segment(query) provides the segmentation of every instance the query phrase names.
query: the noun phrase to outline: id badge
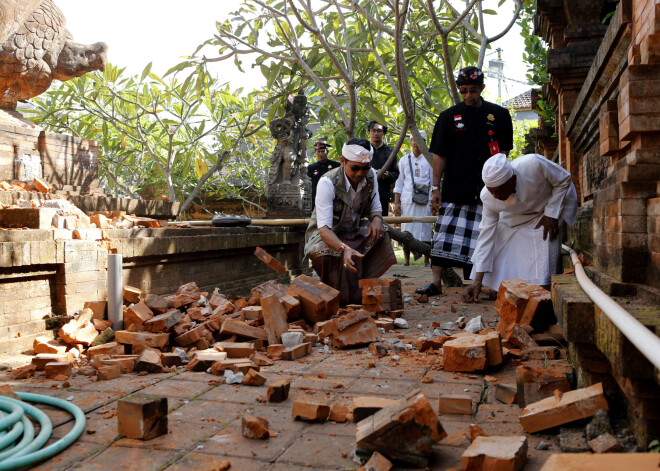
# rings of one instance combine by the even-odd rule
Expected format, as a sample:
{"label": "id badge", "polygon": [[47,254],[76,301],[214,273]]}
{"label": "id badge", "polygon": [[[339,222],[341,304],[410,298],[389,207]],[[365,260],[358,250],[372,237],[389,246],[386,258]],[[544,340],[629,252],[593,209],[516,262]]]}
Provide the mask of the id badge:
{"label": "id badge", "polygon": [[415,169],[415,177],[420,177],[420,169]]}
{"label": "id badge", "polygon": [[488,143],[491,156],[497,155],[496,154],[500,153],[499,146],[497,141],[493,141]]}

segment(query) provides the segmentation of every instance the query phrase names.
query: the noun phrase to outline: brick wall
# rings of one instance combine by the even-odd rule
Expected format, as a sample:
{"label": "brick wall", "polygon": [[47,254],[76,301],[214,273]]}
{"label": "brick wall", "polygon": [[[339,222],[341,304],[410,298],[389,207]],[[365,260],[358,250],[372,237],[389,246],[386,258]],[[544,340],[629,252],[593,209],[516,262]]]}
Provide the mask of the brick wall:
{"label": "brick wall", "polygon": [[[212,291],[216,286],[224,293],[237,293],[249,295],[249,289],[267,280],[279,277],[253,255],[256,246],[260,246],[284,263],[288,270],[282,280],[310,270],[302,261],[304,228],[296,229],[265,227],[237,228],[143,229],[105,231],[104,237],[123,257],[123,282],[157,294],[173,293],[182,284],[194,281],[204,290]],[[91,241],[77,240],[53,240],[53,230],[0,230],[0,353],[19,352],[31,348],[34,338],[40,335],[53,335],[53,315],[71,315],[81,309],[85,302],[107,299],[106,277],[107,251]]]}

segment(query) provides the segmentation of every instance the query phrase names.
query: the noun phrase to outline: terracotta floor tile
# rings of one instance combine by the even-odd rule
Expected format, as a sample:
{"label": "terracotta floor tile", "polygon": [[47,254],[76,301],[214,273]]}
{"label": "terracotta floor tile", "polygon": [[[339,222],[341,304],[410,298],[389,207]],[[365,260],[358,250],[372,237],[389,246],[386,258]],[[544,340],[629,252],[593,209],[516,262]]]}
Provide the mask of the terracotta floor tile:
{"label": "terracotta floor tile", "polygon": [[[354,469],[357,465],[349,458],[351,449],[355,441],[355,437],[342,435],[331,436],[317,433],[311,427],[298,439],[278,458],[277,463],[289,463],[303,466],[310,465],[317,468],[334,469]],[[346,453],[346,457],[341,455]]]}
{"label": "terracotta floor tile", "polygon": [[187,453],[165,469],[169,471],[217,471],[219,465],[224,461],[230,461],[231,465],[231,470],[244,471],[258,471],[265,470],[269,463],[260,460],[232,457],[225,457],[214,455],[204,453],[204,448],[191,452]]}
{"label": "terracotta floor tile", "polygon": [[189,400],[211,389],[213,386],[207,384],[203,382],[197,381],[178,380],[168,379],[143,389],[139,392],[142,394],[147,394],[166,397],[185,399]]}
{"label": "terracotta floor tile", "polygon": [[218,424],[226,424],[240,418],[243,409],[247,409],[247,406],[238,408],[237,404],[201,400],[202,395],[196,400],[192,401],[169,413],[168,420],[173,421],[200,422],[205,421]]}
{"label": "terracotta floor tile", "polygon": [[163,450],[178,450],[187,451],[196,443],[202,441],[223,429],[224,424],[215,422],[197,421],[173,421],[168,419],[168,434],[157,437],[147,441],[125,438],[118,440],[113,446],[140,448]]}
{"label": "terracotta floor tile", "polygon": [[[92,455],[96,452],[102,449],[102,445],[77,441],[57,455],[42,463],[30,468],[31,470],[38,471],[58,471],[68,469],[74,464]],[[51,439],[45,444],[48,446],[57,440]]]}
{"label": "terracotta floor tile", "polygon": [[170,462],[175,460],[181,453],[174,451],[165,451],[147,448],[134,448],[121,446],[116,443],[88,461],[81,464],[80,469],[105,471],[112,469],[126,471],[154,471],[162,469]]}
{"label": "terracotta floor tile", "polygon": [[348,393],[356,395],[382,395],[394,398],[401,398],[416,387],[408,381],[388,379],[386,378],[359,378],[347,391]]}

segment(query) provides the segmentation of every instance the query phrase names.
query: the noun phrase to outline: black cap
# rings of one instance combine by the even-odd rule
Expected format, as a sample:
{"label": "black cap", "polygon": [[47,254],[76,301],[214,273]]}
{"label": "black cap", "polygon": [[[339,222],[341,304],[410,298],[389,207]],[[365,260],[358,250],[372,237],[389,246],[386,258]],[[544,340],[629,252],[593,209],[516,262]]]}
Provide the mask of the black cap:
{"label": "black cap", "polygon": [[484,82],[484,76],[482,71],[478,68],[473,66],[468,66],[470,67],[461,68],[458,73],[456,81],[457,86],[468,85],[482,85]]}
{"label": "black cap", "polygon": [[325,141],[317,141],[314,145],[315,149],[325,149],[333,147]]}

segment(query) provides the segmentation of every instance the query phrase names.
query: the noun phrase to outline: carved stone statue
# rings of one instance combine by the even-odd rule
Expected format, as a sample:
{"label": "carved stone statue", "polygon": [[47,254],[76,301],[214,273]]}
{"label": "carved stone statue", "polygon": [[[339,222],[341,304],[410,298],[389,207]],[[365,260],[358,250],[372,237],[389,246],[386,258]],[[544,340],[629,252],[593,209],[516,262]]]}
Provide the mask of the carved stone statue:
{"label": "carved stone statue", "polygon": [[270,160],[270,166],[268,178],[268,211],[269,217],[294,217],[307,216],[311,211],[311,181],[305,172],[300,171],[306,160],[306,142],[310,135],[306,127],[309,120],[309,114],[306,97],[301,93],[294,97],[293,102],[287,101],[285,105],[286,112],[284,117],[272,120],[269,124],[272,137],[278,140]]}
{"label": "carved stone statue", "polygon": [[66,29],[65,19],[61,11],[52,0],[0,0],[0,108],[14,110],[18,100],[29,99],[42,93],[48,89],[53,79],[65,81],[95,70],[101,70],[105,67],[107,47],[106,43],[96,43],[92,45],[84,45],[73,42],[71,33]]}

